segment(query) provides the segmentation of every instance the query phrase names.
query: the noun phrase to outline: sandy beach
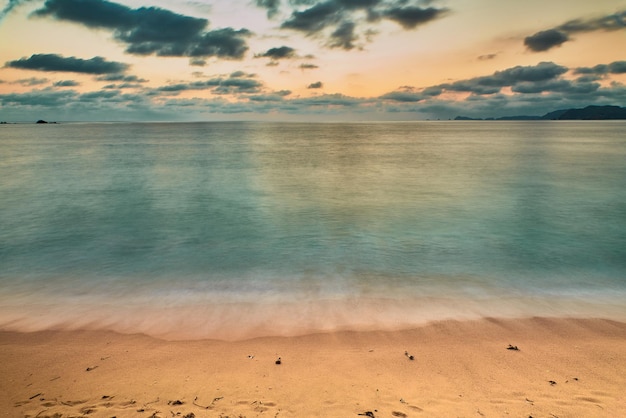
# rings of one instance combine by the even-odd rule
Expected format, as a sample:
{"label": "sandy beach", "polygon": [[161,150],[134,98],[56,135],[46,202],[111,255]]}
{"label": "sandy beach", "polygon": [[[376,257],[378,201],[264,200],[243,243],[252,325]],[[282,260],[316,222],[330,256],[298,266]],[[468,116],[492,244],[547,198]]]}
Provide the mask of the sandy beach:
{"label": "sandy beach", "polygon": [[620,416],[626,407],[626,323],[597,319],[560,319],[531,318],[515,320],[444,321],[404,331],[339,332],[290,337],[271,337],[231,342],[209,340],[197,341],[165,341],[142,335],[126,335],[103,331],[51,331],[30,333],[0,332],[0,407],[3,416],[12,417],[246,417],[359,417],[451,417],[456,416],[475,417],[601,417]]}

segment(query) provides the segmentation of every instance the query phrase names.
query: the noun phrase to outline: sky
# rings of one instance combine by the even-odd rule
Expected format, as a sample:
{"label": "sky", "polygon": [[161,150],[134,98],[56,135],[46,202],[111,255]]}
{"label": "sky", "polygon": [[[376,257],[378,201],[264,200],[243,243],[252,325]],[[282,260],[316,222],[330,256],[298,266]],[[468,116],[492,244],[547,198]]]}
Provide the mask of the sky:
{"label": "sky", "polygon": [[448,119],[460,115],[470,117],[498,117],[520,115],[541,115],[554,110],[591,105],[626,105],[626,0],[167,0],[0,0],[0,121],[207,121],[220,120],[353,121]]}

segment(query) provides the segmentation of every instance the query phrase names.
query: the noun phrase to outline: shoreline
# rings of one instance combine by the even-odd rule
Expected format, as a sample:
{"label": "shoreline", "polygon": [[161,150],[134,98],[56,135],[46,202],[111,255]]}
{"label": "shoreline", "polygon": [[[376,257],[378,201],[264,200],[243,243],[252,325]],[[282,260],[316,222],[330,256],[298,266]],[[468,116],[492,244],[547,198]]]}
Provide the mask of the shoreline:
{"label": "shoreline", "polygon": [[496,290],[477,288],[468,290],[449,290],[445,295],[442,289],[431,289],[421,296],[410,294],[408,290],[403,294],[385,293],[385,289],[348,295],[315,295],[307,297],[303,294],[273,294],[272,298],[260,293],[250,293],[235,299],[229,294],[214,294],[201,290],[192,294],[163,291],[150,293],[147,289],[135,289],[125,294],[118,292],[105,293],[98,289],[83,289],[79,292],[62,292],[55,294],[17,292],[19,289],[7,289],[5,295],[0,295],[0,331],[22,332],[57,331],[110,331],[125,334],[143,334],[168,341],[209,340],[239,341],[259,337],[291,337],[319,333],[350,331],[366,332],[379,330],[396,331],[417,328],[439,321],[454,321],[465,322],[494,317],[513,320],[532,317],[559,318],[602,318],[626,323],[626,313],[623,302],[626,293],[619,289],[593,294],[522,293],[513,289]]}
{"label": "shoreline", "polygon": [[626,323],[607,319],[534,317],[522,319],[445,320],[410,329],[390,331],[339,331],[287,337],[264,337],[235,341],[206,340],[168,341],[139,334],[120,334],[109,331],[38,331],[31,334],[0,330],[0,408],[8,416],[22,417],[71,416],[109,417],[234,416],[316,416],[343,417],[371,413],[374,417],[438,416],[618,416],[626,405]]}

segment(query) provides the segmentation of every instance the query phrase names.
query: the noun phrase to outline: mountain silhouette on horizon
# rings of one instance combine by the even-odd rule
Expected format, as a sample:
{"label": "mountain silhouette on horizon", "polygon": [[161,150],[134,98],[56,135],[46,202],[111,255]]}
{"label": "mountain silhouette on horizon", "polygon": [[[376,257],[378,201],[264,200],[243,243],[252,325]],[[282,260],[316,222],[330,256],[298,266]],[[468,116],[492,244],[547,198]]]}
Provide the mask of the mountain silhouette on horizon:
{"label": "mountain silhouette on horizon", "polygon": [[542,116],[532,116],[524,115],[495,118],[471,118],[462,116],[458,116],[453,120],[626,120],[626,107],[607,105],[603,106],[591,105],[584,108],[572,108],[552,111]]}

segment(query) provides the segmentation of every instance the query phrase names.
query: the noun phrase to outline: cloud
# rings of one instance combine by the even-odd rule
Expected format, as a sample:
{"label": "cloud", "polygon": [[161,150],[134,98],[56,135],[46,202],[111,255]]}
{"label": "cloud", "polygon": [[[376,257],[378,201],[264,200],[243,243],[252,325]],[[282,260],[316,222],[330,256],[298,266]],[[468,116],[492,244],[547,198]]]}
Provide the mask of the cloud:
{"label": "cloud", "polygon": [[268,49],[267,51],[261,54],[255,55],[255,58],[259,58],[263,57],[266,58],[271,58],[272,60],[287,59],[296,57],[296,49],[286,46],[282,46],[280,47],[276,47]]}
{"label": "cloud", "polygon": [[38,78],[32,77],[30,78],[17,80],[15,83],[25,86],[32,86],[45,84],[49,82],[50,80],[46,78]]}
{"label": "cloud", "polygon": [[585,19],[575,19],[553,28],[541,31],[525,38],[524,43],[528,49],[534,52],[542,52],[561,45],[566,42],[571,40],[571,34],[591,32],[600,30],[605,31],[610,31],[626,29],[626,10],[597,18]]}
{"label": "cloud", "polygon": [[490,53],[492,54],[487,54],[481,55],[477,57],[479,61],[486,61],[491,60],[496,58],[498,54],[496,53]]}
{"label": "cloud", "polygon": [[134,89],[140,88],[143,87],[139,84],[135,83],[122,83],[120,84],[111,84],[105,85],[101,88],[103,89],[112,90],[117,90],[133,88]]}
{"label": "cloud", "polygon": [[307,86],[307,89],[318,89],[323,88],[323,83],[320,81],[312,83]]}
{"label": "cloud", "polygon": [[128,64],[112,61],[107,61],[105,58],[97,56],[87,60],[74,57],[68,57],[66,58],[56,54],[35,54],[30,57],[7,62],[4,67],[41,71],[60,72],[70,72],[92,74],[120,73],[125,71],[129,68]]}
{"label": "cloud", "polygon": [[593,84],[583,86],[580,82],[575,86],[559,78],[569,70],[565,67],[551,62],[542,62],[534,66],[517,66],[495,72],[491,75],[478,77],[432,86],[422,89],[405,86],[381,96],[381,99],[399,102],[422,102],[441,95],[446,92],[463,93],[469,93],[476,96],[484,96],[495,95],[501,92],[503,88],[510,87],[512,91],[519,93],[535,93],[545,91],[562,91],[569,90],[573,91],[592,90],[600,86]]}
{"label": "cloud", "polygon": [[[166,85],[159,88],[139,88],[131,94],[124,94],[121,85],[112,84],[91,92],[79,93],[72,89],[46,88],[18,94],[0,94],[0,102],[5,112],[3,118],[8,119],[21,114],[21,119],[28,119],[36,106],[38,112],[46,112],[52,120],[84,119],[100,120],[104,117],[121,120],[138,119],[160,120],[197,119],[208,113],[231,115],[235,119],[247,119],[270,113],[277,115],[301,115],[305,118],[322,118],[368,115],[381,119],[411,119],[438,118],[445,119],[461,115],[472,117],[497,117],[519,115],[541,115],[556,109],[586,106],[590,104],[603,104],[623,105],[626,101],[626,86],[610,79],[611,75],[621,73],[625,68],[624,60],[606,64],[570,69],[552,62],[542,62],[532,66],[514,66],[487,75],[423,87],[403,86],[394,91],[372,98],[353,97],[340,94],[318,94],[311,97],[292,97],[289,90],[268,91],[256,75],[241,71],[235,71],[227,75],[215,76],[190,82]],[[213,97],[174,97],[185,92],[204,91]],[[309,88],[323,88],[322,82],[309,84]],[[97,76],[98,79],[120,77],[112,74]],[[602,77],[610,82],[598,83],[594,77]],[[574,80],[575,74],[583,74]]]}
{"label": "cloud", "polygon": [[312,97],[292,99],[289,103],[294,105],[303,106],[308,109],[318,107],[330,107],[334,108],[339,107],[357,107],[366,102],[362,99],[352,97],[341,94],[326,94]]}
{"label": "cloud", "polygon": [[[572,80],[566,75],[579,73],[592,74],[609,72],[611,68],[617,74],[625,68],[622,60],[609,64],[602,64],[589,68],[570,69],[551,62],[543,62],[533,66],[516,66],[484,76],[423,88],[404,86],[395,91],[387,93],[379,97],[387,112],[417,112],[439,118],[447,118],[459,115],[474,117],[498,117],[520,115],[541,115],[556,109],[572,107],[582,107],[592,104],[607,104],[622,105],[626,99],[626,86],[615,82],[608,86],[603,86],[592,77],[582,77]],[[471,94],[464,96],[446,95],[447,92],[455,93],[459,92]]]}
{"label": "cloud", "polygon": [[556,29],[548,29],[550,30],[540,31],[533,35],[526,37],[523,44],[529,49],[535,52],[545,51],[562,44],[570,39],[566,33]]}
{"label": "cloud", "polygon": [[[397,102],[403,102],[407,103],[423,101],[429,96],[422,91],[417,91],[414,88],[405,86],[396,91],[387,93],[379,97],[384,100],[389,100]],[[441,94],[441,90],[439,90],[437,94]]]}
{"label": "cloud", "polygon": [[289,90],[282,90],[274,92],[267,94],[251,95],[246,98],[251,101],[258,102],[273,102],[284,101],[285,97],[290,95],[292,92]]}
{"label": "cloud", "polygon": [[355,46],[354,42],[359,38],[355,34],[355,24],[349,21],[345,21],[330,35],[329,46],[332,48],[341,48],[345,50],[352,50]]}
{"label": "cloud", "polygon": [[449,91],[460,92],[468,92],[479,95],[486,95],[499,93],[503,87],[509,87],[514,86],[519,83],[535,83],[548,81],[556,78],[568,71],[566,67],[561,66],[551,62],[542,62],[534,66],[518,66],[495,72],[489,76],[483,76],[440,85],[438,87]]}
{"label": "cloud", "polygon": [[264,8],[267,10],[267,14],[268,18],[272,18],[273,17],[278,13],[280,5],[280,0],[255,0],[256,5],[259,7]]}
{"label": "cloud", "polygon": [[320,67],[316,65],[311,63],[302,63],[299,67],[300,69],[305,70],[312,69],[316,69]]}
{"label": "cloud", "polygon": [[188,83],[182,83],[166,85],[153,90],[153,94],[163,93],[178,94],[183,91],[198,90],[209,90],[214,94],[222,95],[227,94],[248,94],[259,93],[263,87],[263,83],[255,79],[255,75],[245,73],[241,71],[237,71],[230,74],[229,77],[216,77],[203,81],[196,81]]}
{"label": "cloud", "polygon": [[512,92],[528,94],[535,93],[557,92],[571,94],[588,94],[592,93],[600,88],[600,83],[573,81],[560,79],[534,83],[526,82],[518,83],[511,88]]}
{"label": "cloud", "polygon": [[401,25],[405,29],[414,29],[418,26],[433,20],[441,16],[448,11],[445,9],[427,8],[413,7],[399,7],[387,9],[381,15]]}
{"label": "cloud", "polygon": [[54,87],[73,87],[78,86],[81,84],[73,80],[61,80],[63,81],[58,81],[53,84]]}
{"label": "cloud", "polygon": [[138,77],[134,75],[127,75],[119,73],[114,73],[112,74],[108,74],[96,77],[96,81],[120,81],[124,82],[143,83],[148,82],[148,80]]}
{"label": "cloud", "polygon": [[294,11],[289,20],[282,23],[281,27],[287,29],[291,29],[304,32],[311,34],[322,30],[329,25],[337,23],[342,19],[342,9],[339,3],[332,0],[316,4],[310,8],[303,11]]}
{"label": "cloud", "polygon": [[199,57],[192,57],[189,62],[190,65],[193,66],[199,66],[201,67],[206,65],[207,63],[206,59]]}
{"label": "cloud", "polygon": [[[406,30],[411,30],[440,17],[447,13],[449,9],[429,7],[425,8],[418,6],[424,2],[417,0],[397,0],[393,1],[377,0],[327,0],[323,1],[307,0],[292,0],[288,2],[295,8],[287,20],[281,23],[281,28],[302,32],[307,36],[328,36],[326,46],[332,48],[341,48],[347,50],[357,47],[356,41],[362,38],[369,42],[377,32],[369,28],[361,30],[360,25],[370,25],[385,20],[396,22]],[[306,6],[302,11],[298,6]]]}
{"label": "cloud", "polygon": [[68,102],[68,100],[74,100],[77,95],[75,91],[71,90],[67,91],[51,90],[47,90],[35,90],[25,93],[17,93],[0,95],[0,103],[6,106],[14,105],[23,106],[43,106],[50,107],[65,106]]}
{"label": "cloud", "polygon": [[626,73],[626,61],[616,61],[609,64],[600,64],[593,67],[581,67],[574,70],[574,74],[598,75],[615,74],[622,74]]}
{"label": "cloud", "polygon": [[167,10],[155,7],[144,7],[133,9],[123,5],[103,0],[46,0],[43,7],[32,14],[41,17],[52,17],[58,20],[70,21],[94,28],[111,30],[115,39],[127,45],[126,52],[138,55],[147,55],[187,57],[214,57],[233,59],[241,59],[248,49],[245,39],[252,34],[246,29],[223,28],[205,32],[209,22],[205,19],[181,15]]}
{"label": "cloud", "polygon": [[16,7],[20,6],[20,5],[29,1],[30,0],[8,0],[8,1],[5,7],[1,10],[0,11],[0,22]]}

